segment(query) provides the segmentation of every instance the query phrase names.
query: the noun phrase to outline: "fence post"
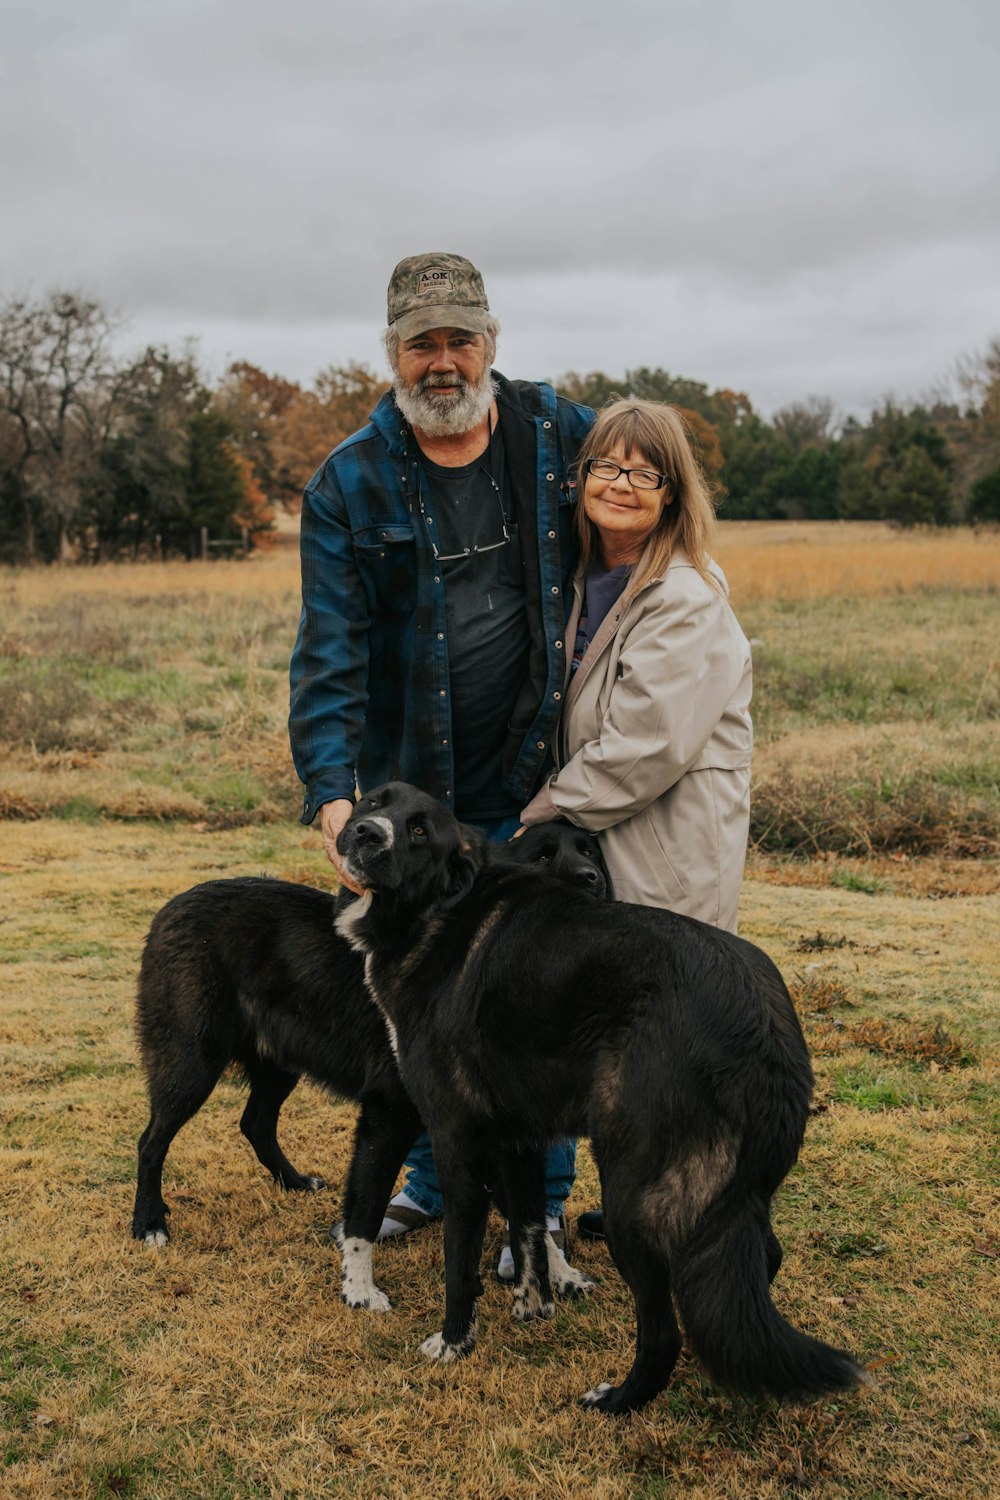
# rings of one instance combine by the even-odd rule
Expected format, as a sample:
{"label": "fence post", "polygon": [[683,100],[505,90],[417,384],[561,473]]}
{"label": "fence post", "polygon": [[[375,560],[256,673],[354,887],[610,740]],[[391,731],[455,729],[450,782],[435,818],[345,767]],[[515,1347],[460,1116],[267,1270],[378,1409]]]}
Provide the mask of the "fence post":
{"label": "fence post", "polygon": [[208,556],[208,545],[209,532],[207,526],[202,526],[200,530],[201,540],[201,555],[203,560],[207,560]]}

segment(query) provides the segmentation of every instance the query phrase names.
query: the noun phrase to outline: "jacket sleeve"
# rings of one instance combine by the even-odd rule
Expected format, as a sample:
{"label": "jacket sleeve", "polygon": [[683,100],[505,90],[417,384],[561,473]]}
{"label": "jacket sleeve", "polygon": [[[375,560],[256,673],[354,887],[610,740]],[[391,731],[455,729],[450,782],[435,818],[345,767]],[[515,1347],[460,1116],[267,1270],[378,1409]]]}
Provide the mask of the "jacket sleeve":
{"label": "jacket sleeve", "polygon": [[607,713],[595,736],[583,744],[522,812],[523,823],[538,822],[561,816],[592,832],[612,827],[641,811],[675,784],[700,757],[741,681],[747,662],[747,644],[724,597],[699,579],[694,587],[665,582],[647,593],[618,655],[617,674]]}
{"label": "jacket sleeve", "polygon": [[336,479],[329,466],[322,473],[322,485],[304,491],[301,530],[302,610],[296,643],[291,660],[289,734],[295,768],[306,789],[302,821],[309,824],[325,801],[342,798],[354,799],[356,766],[368,703],[369,615],[366,594],[354,557],[349,519]]}

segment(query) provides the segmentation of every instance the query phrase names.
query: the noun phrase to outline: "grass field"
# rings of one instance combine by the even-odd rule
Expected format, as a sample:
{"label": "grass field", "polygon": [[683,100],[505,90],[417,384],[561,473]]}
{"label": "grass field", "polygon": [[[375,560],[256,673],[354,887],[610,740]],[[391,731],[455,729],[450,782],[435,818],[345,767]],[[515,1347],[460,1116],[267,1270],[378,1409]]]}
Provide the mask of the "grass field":
{"label": "grass field", "polygon": [[[1000,544],[995,537],[908,537],[874,528],[726,527],[718,548],[755,655],[755,838],[742,909],[743,931],[773,954],[793,988],[817,1069],[816,1107],[801,1160],[778,1197],[774,1222],[787,1254],[774,1294],[786,1316],[869,1362],[877,1385],[859,1396],[802,1409],[725,1398],[686,1361],[649,1411],[619,1423],[578,1412],[575,1398],[597,1380],[624,1373],[632,1331],[629,1297],[600,1246],[574,1245],[574,1259],[601,1280],[594,1297],[539,1326],[511,1324],[506,1293],[487,1277],[479,1351],[459,1367],[427,1367],[415,1348],[439,1323],[443,1292],[440,1230],[379,1251],[377,1273],[395,1306],[385,1318],[344,1309],[326,1227],[336,1215],[354,1114],[303,1084],[285,1107],[283,1139],[292,1161],[331,1180],[331,1191],[303,1199],[276,1191],[238,1134],[241,1088],[228,1078],[171,1149],[164,1180],[174,1241],[158,1255],[129,1240],[135,1144],[146,1115],[130,1020],[138,955],[149,919],[166,898],[198,880],[259,871],[326,884],[316,834],[295,824],[299,799],[284,741],[285,671],[297,614],[295,558],[287,551],[247,563],[0,575],[0,721],[5,742],[0,859],[0,1496],[510,1496],[838,1497],[947,1500],[1000,1493],[1000,1381],[997,1004],[1000,999],[997,620]],[[573,1208],[597,1204],[596,1178],[585,1149]],[[500,1224],[491,1221],[486,1253],[497,1254]]]}

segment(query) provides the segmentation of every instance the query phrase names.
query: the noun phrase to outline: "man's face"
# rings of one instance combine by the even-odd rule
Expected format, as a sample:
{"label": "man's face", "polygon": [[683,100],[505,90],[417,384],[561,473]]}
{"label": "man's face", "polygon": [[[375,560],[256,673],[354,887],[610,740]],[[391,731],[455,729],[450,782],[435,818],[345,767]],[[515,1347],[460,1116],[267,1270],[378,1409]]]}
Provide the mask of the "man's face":
{"label": "man's face", "polygon": [[439,328],[399,343],[396,355],[396,368],[393,386],[398,406],[415,430],[431,437],[459,436],[476,430],[487,417],[494,391],[490,365],[492,345],[485,336],[456,328]]}
{"label": "man's face", "polygon": [[484,335],[453,328],[432,329],[412,339],[400,342],[398,350],[399,378],[411,392],[427,395],[444,406],[463,394],[467,385],[475,385],[481,380],[487,367],[486,341]]}

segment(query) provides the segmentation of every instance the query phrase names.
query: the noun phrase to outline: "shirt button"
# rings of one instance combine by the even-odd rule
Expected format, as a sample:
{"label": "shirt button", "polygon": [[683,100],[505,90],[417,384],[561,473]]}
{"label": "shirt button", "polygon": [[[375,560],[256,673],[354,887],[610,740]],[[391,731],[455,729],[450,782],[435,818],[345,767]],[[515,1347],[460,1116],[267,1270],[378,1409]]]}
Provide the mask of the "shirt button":
{"label": "shirt button", "polygon": [[435,576],[434,579],[434,583],[439,585],[441,581],[440,576]]}
{"label": "shirt button", "polygon": [[551,591],[552,595],[558,595],[560,591],[559,586],[552,586]]}
{"label": "shirt button", "polygon": [[545,748],[545,742],[540,740],[537,744],[536,748],[540,749],[540,750]]}
{"label": "shirt button", "polygon": [[543,429],[550,429],[552,424],[549,420],[543,421]]}
{"label": "shirt button", "polygon": [[558,691],[553,692],[553,699],[557,701],[561,700],[562,694]]}
{"label": "shirt button", "polygon": [[446,696],[446,690],[439,690],[439,696],[443,697]]}
{"label": "shirt button", "polygon": [[546,475],[547,480],[550,482],[554,481],[555,477],[554,473],[550,472]]}
{"label": "shirt button", "polygon": [[557,533],[553,530],[550,530],[547,534],[549,539],[555,539]]}
{"label": "shirt button", "polygon": [[563,649],[563,640],[555,640],[554,645],[555,649],[559,650]]}
{"label": "shirt button", "polygon": [[438,632],[437,635],[437,639],[439,640],[443,640],[444,638],[444,633],[442,632]]}

